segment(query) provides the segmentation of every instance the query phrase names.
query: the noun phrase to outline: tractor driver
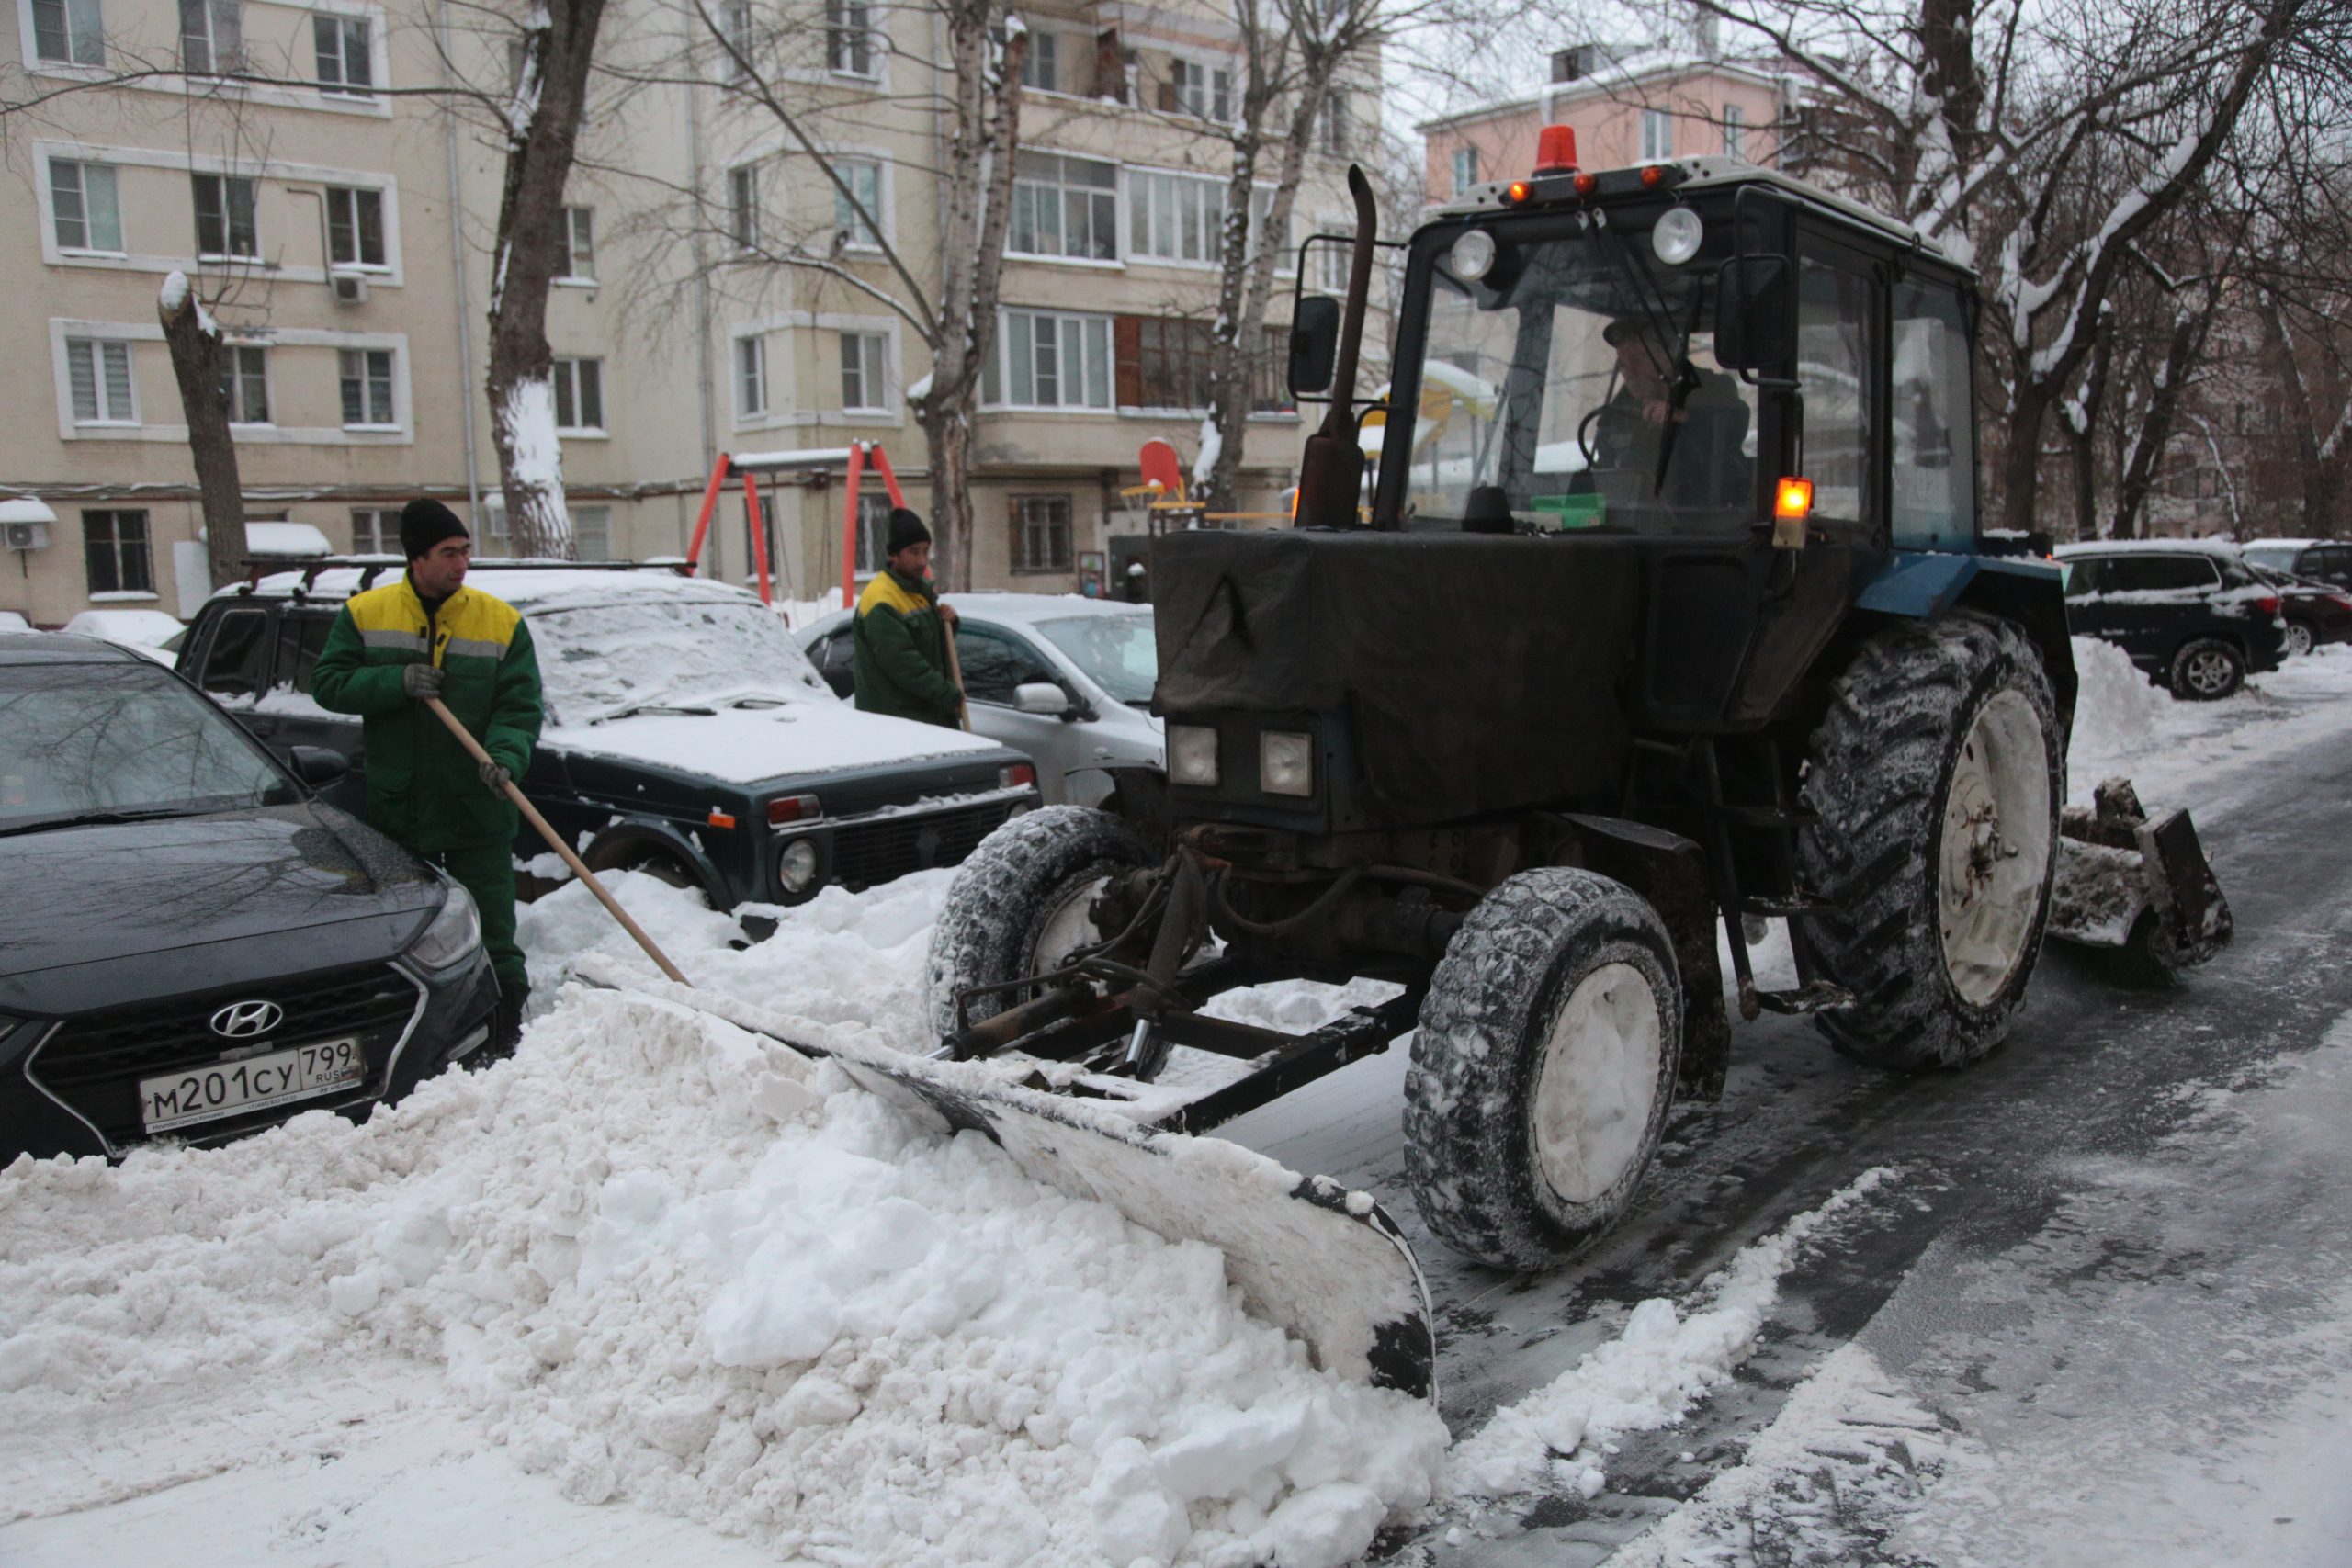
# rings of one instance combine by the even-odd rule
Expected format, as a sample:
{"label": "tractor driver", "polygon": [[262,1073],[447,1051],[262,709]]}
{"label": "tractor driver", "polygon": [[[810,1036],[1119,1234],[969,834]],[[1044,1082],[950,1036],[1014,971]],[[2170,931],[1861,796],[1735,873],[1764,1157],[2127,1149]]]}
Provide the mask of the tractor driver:
{"label": "tractor driver", "polygon": [[1720,371],[1692,370],[1697,381],[1678,408],[1673,398],[1673,355],[1654,326],[1640,317],[1622,317],[1608,322],[1601,335],[1616,355],[1617,389],[1594,420],[1592,446],[1596,469],[1629,469],[1642,476],[1639,494],[1649,496],[1665,430],[1670,421],[1679,427],[1660,501],[1670,506],[1721,506],[1744,502],[1749,495],[1752,464],[1742,452],[1751,416],[1733,378]]}

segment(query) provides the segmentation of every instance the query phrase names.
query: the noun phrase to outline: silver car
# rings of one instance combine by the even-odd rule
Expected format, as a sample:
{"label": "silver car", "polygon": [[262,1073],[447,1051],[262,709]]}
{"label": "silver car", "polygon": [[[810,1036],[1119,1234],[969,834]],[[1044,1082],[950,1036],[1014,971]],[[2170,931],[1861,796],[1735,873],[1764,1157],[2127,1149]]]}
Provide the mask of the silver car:
{"label": "silver car", "polygon": [[[1158,671],[1151,606],[1065,595],[973,592],[945,596],[959,616],[956,646],[973,731],[1032,757],[1045,803],[1100,804],[1113,789],[1112,768],[1165,766],[1161,720],[1146,712]],[[794,634],[835,693],[854,698],[854,661],[851,612],[842,611],[817,621]]]}

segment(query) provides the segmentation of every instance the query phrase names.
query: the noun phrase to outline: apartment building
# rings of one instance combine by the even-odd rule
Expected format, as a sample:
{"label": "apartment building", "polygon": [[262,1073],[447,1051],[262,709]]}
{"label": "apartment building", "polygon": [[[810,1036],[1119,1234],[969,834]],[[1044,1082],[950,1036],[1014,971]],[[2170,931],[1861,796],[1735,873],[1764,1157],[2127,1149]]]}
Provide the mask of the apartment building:
{"label": "apartment building", "polygon": [[1770,167],[1787,164],[1799,107],[1797,80],[1770,62],[1736,61],[1710,49],[1584,44],[1553,53],[1550,82],[1535,94],[1485,103],[1417,125],[1425,139],[1427,199],[1447,202],[1476,185],[1523,175],[1532,165],[1538,132],[1546,124],[1567,124],[1576,130],[1581,166],[1599,170],[1698,155],[1728,155]]}
{"label": "apartment building", "polygon": [[[20,0],[13,47],[28,81],[72,88],[13,128],[0,194],[0,339],[16,365],[48,367],[0,393],[0,493],[38,498],[55,518],[0,576],[0,604],[52,626],[89,604],[142,604],[185,614],[205,590],[193,472],[155,296],[174,269],[192,276],[228,332],[227,380],[249,518],[312,523],[340,549],[389,548],[400,504],[433,493],[469,514],[483,554],[505,548],[482,374],[503,152],[486,105],[511,82],[514,34],[493,18],[406,0]],[[839,0],[740,0],[719,11],[820,144],[815,156],[748,94],[690,7],[614,6],[605,37],[651,80],[599,87],[571,189],[549,321],[566,488],[583,558],[683,552],[717,452],[807,454],[765,489],[760,522],[778,597],[816,598],[840,576],[846,446],[878,442],[917,508],[930,511],[922,438],[906,403],[931,367],[908,302],[936,283],[944,135],[930,15]],[[1238,96],[1237,35],[1213,10],[1101,1],[1034,14],[998,346],[978,432],[975,583],[1061,592],[1110,579],[1147,520],[1122,497],[1147,438],[1197,452],[1228,151],[1216,130]],[[1301,434],[1270,340],[1242,507],[1272,511],[1295,466]],[[1353,88],[1329,120],[1293,231],[1338,212],[1347,153],[1374,118],[1374,93]],[[730,494],[703,547],[707,569],[743,581],[754,558],[747,512]],[[871,486],[856,553],[869,570],[885,502]],[[238,68],[274,85],[220,80]]]}

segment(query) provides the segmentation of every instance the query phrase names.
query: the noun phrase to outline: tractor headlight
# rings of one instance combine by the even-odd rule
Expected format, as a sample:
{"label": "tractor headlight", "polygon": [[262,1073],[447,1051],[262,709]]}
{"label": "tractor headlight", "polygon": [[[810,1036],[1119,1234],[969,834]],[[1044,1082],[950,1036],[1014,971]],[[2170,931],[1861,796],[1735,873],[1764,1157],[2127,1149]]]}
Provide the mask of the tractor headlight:
{"label": "tractor headlight", "polygon": [[481,923],[474,900],[463,886],[451,883],[443,908],[409,950],[409,956],[428,971],[447,970],[481,947]]}
{"label": "tractor headlight", "polygon": [[1468,282],[1477,281],[1486,276],[1493,265],[1496,250],[1492,235],[1485,230],[1474,229],[1462,233],[1451,249],[1447,269],[1457,278]]}
{"label": "tractor headlight", "polygon": [[818,857],[813,842],[806,838],[793,840],[780,852],[778,859],[778,876],[786,892],[797,893],[806,889],[817,875]]}
{"label": "tractor headlight", "polygon": [[1261,735],[1260,751],[1260,788],[1267,794],[1304,796],[1313,794],[1312,738],[1308,734],[1268,731]]}
{"label": "tractor headlight", "polygon": [[1694,257],[1701,247],[1703,235],[1703,223],[1696,211],[1684,206],[1669,209],[1659,218],[1653,230],[1653,249],[1658,259],[1668,265],[1680,265]]}
{"label": "tractor headlight", "polygon": [[1170,725],[1166,731],[1169,772],[1171,783],[1193,787],[1213,788],[1219,784],[1217,733],[1213,728]]}

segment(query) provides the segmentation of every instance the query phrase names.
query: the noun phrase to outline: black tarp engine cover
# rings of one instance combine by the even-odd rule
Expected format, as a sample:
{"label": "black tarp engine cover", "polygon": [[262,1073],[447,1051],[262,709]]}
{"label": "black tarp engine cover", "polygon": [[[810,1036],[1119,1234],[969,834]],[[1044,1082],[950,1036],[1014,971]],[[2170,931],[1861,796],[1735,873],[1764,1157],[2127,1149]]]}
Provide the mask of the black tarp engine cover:
{"label": "black tarp engine cover", "polygon": [[1377,826],[1432,824],[1541,805],[1614,802],[1629,742],[1623,693],[1640,602],[1638,557],[1622,541],[1460,534],[1294,530],[1275,532],[1183,532],[1157,540],[1152,559],[1159,672],[1153,708],[1179,723],[1191,715],[1336,713],[1351,731],[1354,804]]}

